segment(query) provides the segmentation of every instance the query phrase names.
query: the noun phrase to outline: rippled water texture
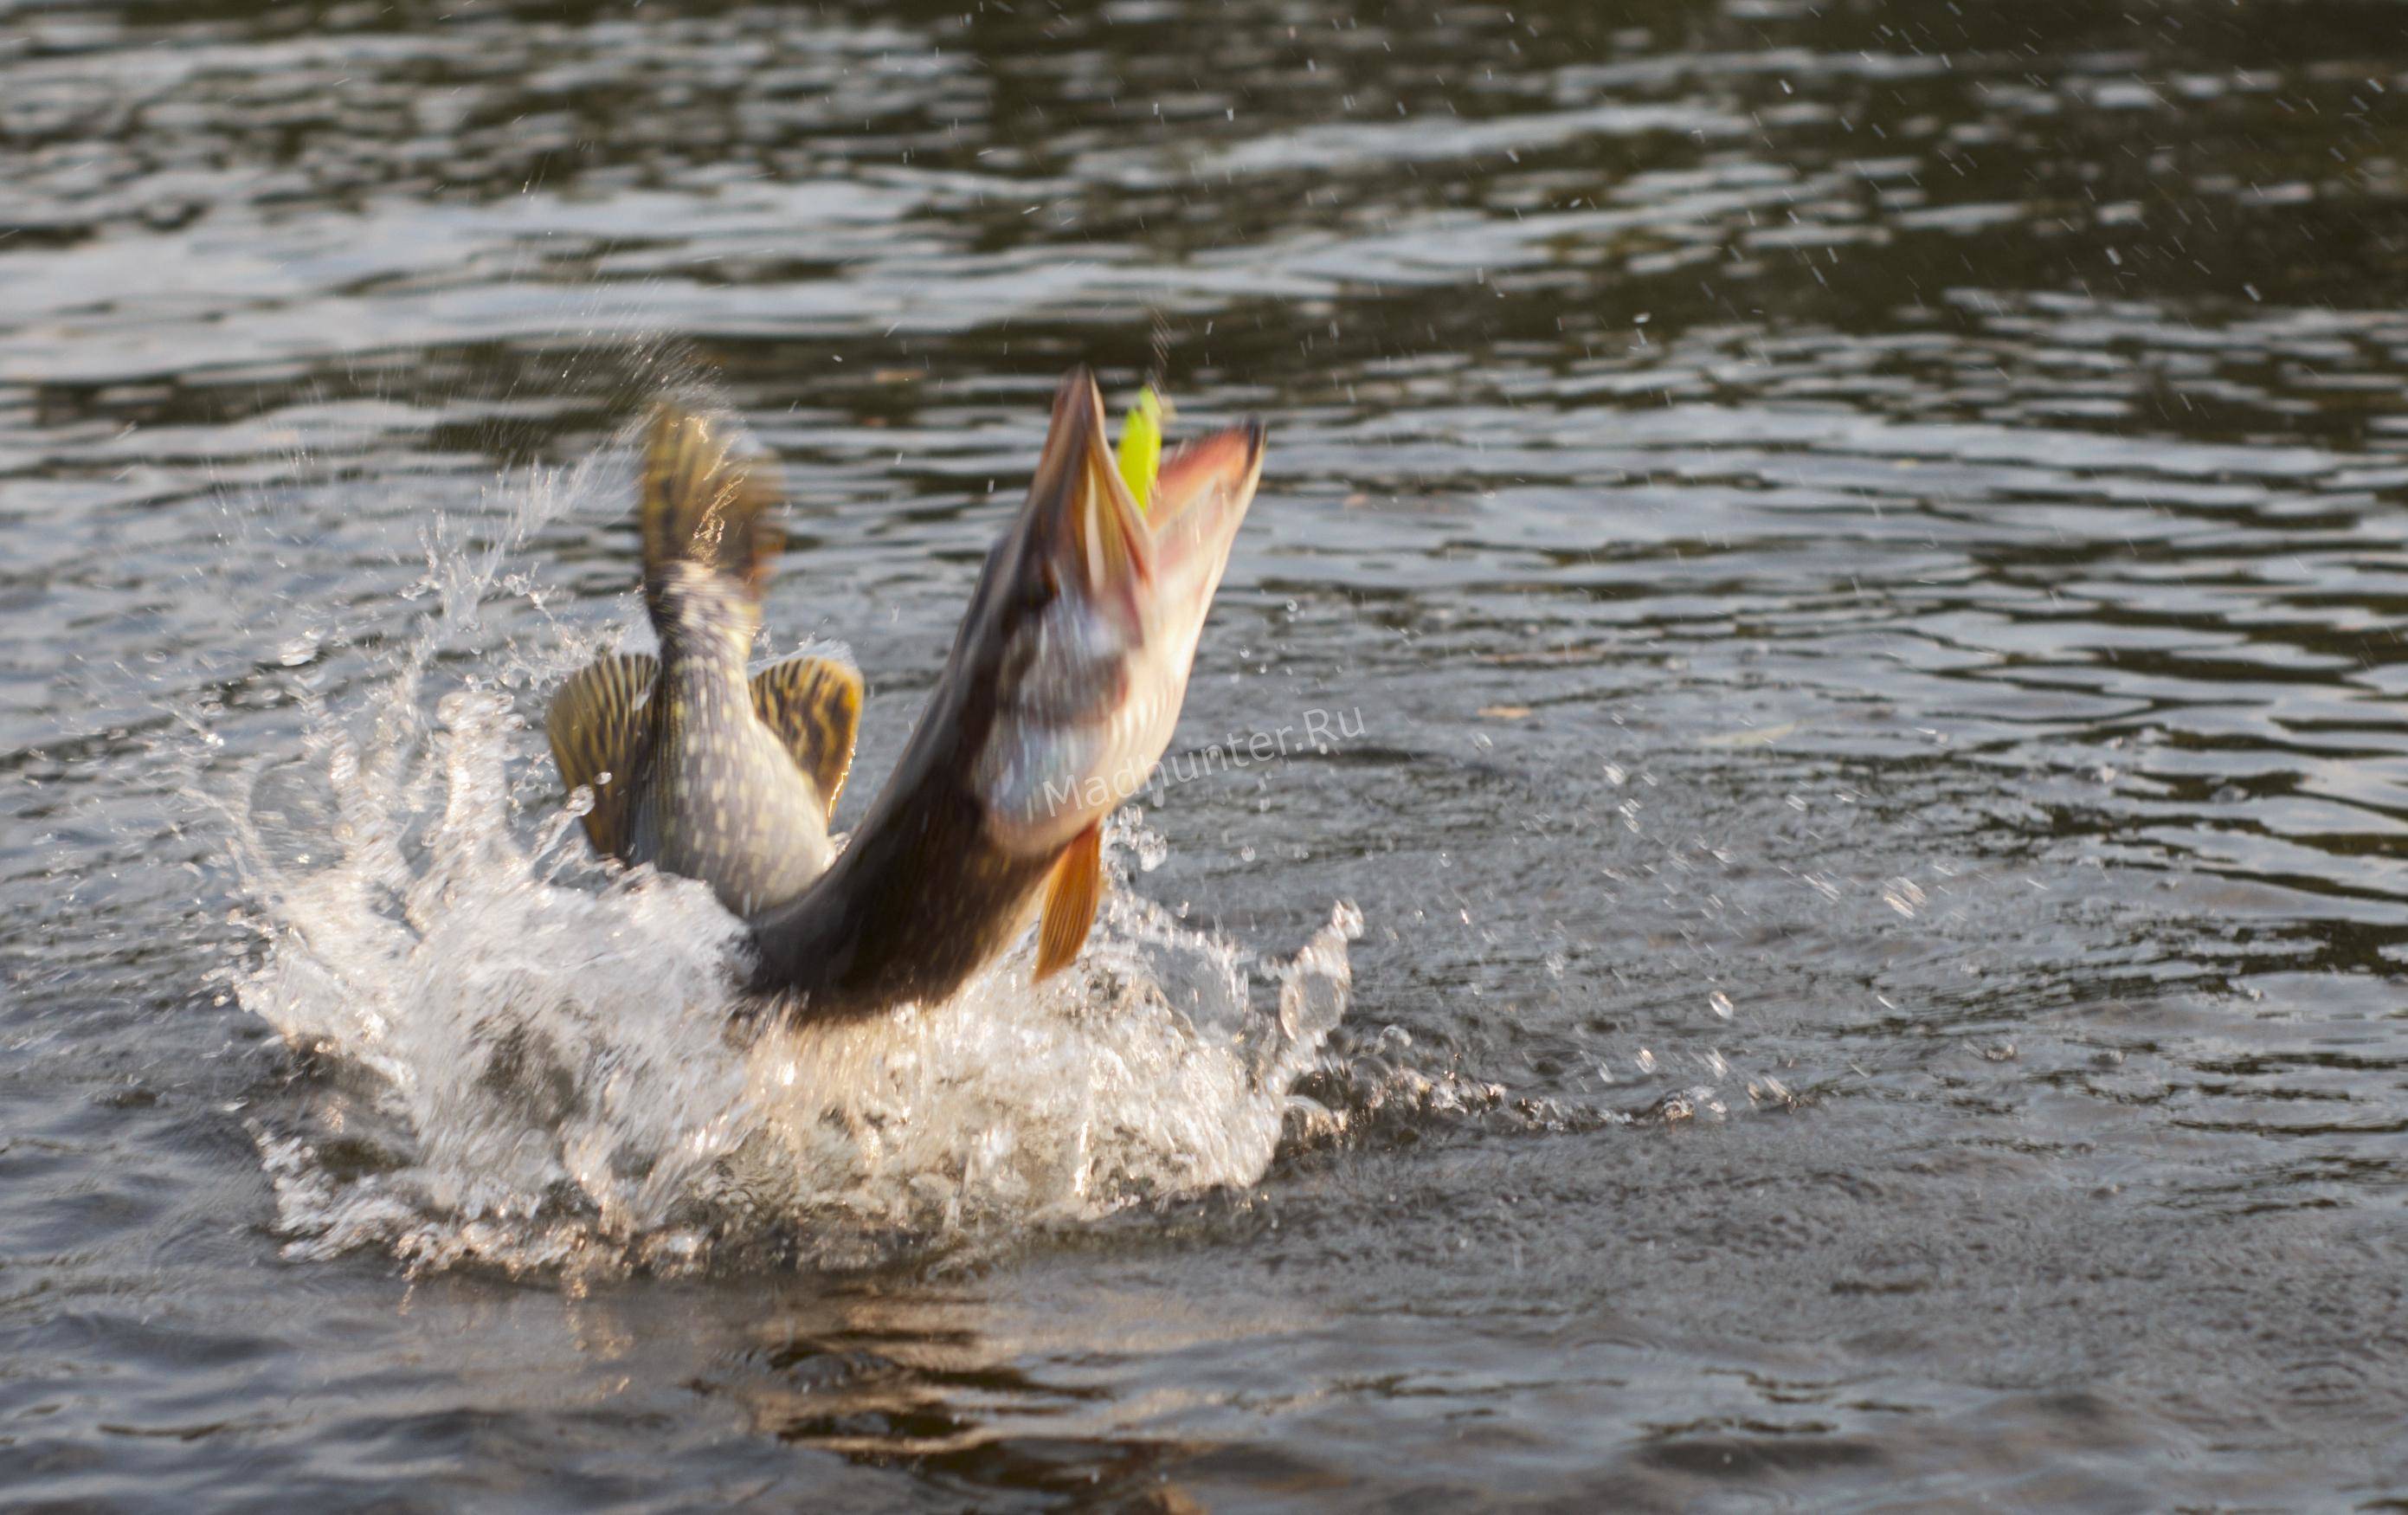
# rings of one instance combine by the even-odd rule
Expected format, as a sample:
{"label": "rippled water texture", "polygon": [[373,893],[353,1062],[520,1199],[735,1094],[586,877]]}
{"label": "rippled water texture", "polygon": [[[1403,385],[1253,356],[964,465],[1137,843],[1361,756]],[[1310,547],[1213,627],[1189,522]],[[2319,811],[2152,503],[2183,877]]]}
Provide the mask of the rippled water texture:
{"label": "rippled water texture", "polygon": [[[2408,28],[2373,2],[1276,5],[80,4],[0,9],[0,1501],[144,1508],[2393,1508],[2408,1498]],[[898,749],[1039,440],[1053,381],[1083,359],[1121,391],[1158,365],[1188,427],[1264,413],[1271,461],[1201,650],[1169,781],[1124,831],[1104,947],[1056,1002],[1003,995],[859,1044],[737,1053],[714,1032],[724,918],[681,886],[609,881],[579,859],[525,721],[564,668],[638,627],[621,427],[661,385],[703,384],[785,462],[796,502],[767,650],[840,640],[870,681],[849,826]],[[1284,756],[1208,766],[1203,750],[1287,729]]]}

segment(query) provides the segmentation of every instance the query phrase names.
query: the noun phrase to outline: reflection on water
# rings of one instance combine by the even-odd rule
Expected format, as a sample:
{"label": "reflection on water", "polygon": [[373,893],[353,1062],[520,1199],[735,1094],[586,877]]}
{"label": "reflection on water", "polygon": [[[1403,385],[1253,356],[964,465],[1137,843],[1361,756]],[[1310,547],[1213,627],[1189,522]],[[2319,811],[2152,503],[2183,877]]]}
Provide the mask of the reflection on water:
{"label": "reflection on water", "polygon": [[[1,840],[0,1473],[46,1497],[122,1502],[837,1503],[868,1508],[1546,1499],[1637,1507],[2369,1505],[2401,1495],[2408,1060],[2396,978],[2408,960],[2408,657],[2396,632],[2408,604],[2408,175],[2396,140],[2408,54],[2390,7],[1651,0],[1437,7],[514,5],[0,5],[0,763],[14,781]],[[251,1124],[346,1089],[213,987],[257,950],[220,834],[172,797],[299,754],[318,708],[355,709],[448,605],[444,568],[497,551],[530,479],[593,455],[657,383],[702,370],[788,466],[796,516],[769,608],[771,650],[839,638],[869,673],[863,772],[896,754],[1066,365],[1086,359],[1120,384],[1158,365],[1190,425],[1265,411],[1272,463],[1200,656],[1182,742],[1359,709],[1361,739],[1165,790],[1168,861],[1134,885],[1183,924],[1287,950],[1355,900],[1354,1000],[1259,1185],[1112,1217],[959,1262],[517,1287],[472,1272],[398,1281],[380,1252],[290,1263]],[[635,551],[616,483],[600,479],[507,551],[425,682],[428,703],[474,678],[527,712],[565,656],[627,626]],[[509,754],[535,831],[539,754]]]}

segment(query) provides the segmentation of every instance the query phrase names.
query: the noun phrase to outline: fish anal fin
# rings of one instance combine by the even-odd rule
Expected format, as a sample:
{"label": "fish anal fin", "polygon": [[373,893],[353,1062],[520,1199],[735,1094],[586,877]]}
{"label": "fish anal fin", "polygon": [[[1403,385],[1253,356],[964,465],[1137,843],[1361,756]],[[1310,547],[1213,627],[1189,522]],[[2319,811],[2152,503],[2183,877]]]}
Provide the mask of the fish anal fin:
{"label": "fish anal fin", "polygon": [[752,677],[750,685],[754,711],[816,786],[826,809],[831,813],[847,779],[853,755],[863,695],[863,680],[857,671],[842,663],[816,656],[796,656],[770,666]]}
{"label": "fish anal fin", "polygon": [[1038,955],[1032,981],[1040,982],[1074,961],[1089,934],[1100,896],[1101,820],[1091,824],[1074,838],[1057,862],[1047,887],[1039,936]]}
{"label": "fish anal fin", "polygon": [[547,732],[554,761],[566,790],[591,786],[595,803],[580,820],[595,851],[624,859],[628,845],[635,773],[652,740],[655,717],[651,698],[658,676],[658,660],[647,655],[613,654],[586,666],[566,681],[552,698],[547,715]]}

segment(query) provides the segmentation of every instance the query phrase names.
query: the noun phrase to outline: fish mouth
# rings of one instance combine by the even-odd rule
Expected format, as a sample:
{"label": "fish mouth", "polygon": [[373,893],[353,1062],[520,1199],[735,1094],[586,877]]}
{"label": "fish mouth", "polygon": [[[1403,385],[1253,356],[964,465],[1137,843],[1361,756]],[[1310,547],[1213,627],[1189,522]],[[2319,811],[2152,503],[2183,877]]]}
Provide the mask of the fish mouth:
{"label": "fish mouth", "polygon": [[1188,607],[1199,617],[1216,590],[1237,535],[1256,490],[1264,459],[1265,429],[1260,420],[1251,420],[1178,445],[1164,456],[1145,518],[1157,595],[1168,601]]}
{"label": "fish mouth", "polygon": [[1259,480],[1265,448],[1265,428],[1257,419],[1180,443],[1164,454],[1148,505],[1140,508],[1110,455],[1103,399],[1092,374],[1082,368],[1068,376],[1059,390],[1032,498],[1045,502],[1037,527],[1053,550],[1048,555],[1096,607],[1130,628],[1189,643],[1210,605]]}

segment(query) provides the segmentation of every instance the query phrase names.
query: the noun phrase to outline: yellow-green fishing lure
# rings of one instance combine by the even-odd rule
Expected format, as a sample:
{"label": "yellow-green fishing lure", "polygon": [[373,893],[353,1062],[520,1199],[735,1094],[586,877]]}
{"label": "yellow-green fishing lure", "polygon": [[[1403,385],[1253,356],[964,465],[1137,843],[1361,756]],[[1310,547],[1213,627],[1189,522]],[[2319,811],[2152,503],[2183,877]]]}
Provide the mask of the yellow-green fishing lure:
{"label": "yellow-green fishing lure", "polygon": [[1141,513],[1147,510],[1160,466],[1165,409],[1155,390],[1150,385],[1143,387],[1126,417],[1117,450],[1117,469]]}

